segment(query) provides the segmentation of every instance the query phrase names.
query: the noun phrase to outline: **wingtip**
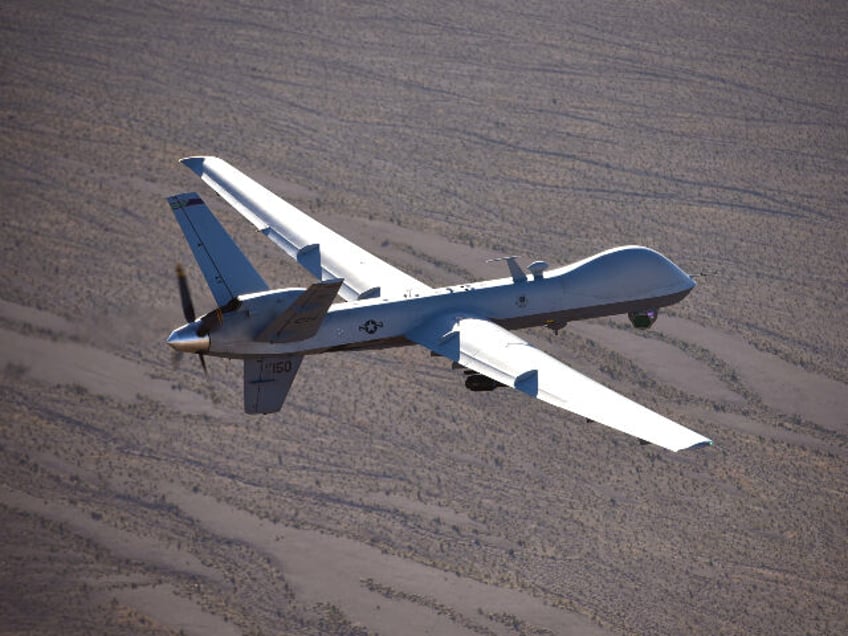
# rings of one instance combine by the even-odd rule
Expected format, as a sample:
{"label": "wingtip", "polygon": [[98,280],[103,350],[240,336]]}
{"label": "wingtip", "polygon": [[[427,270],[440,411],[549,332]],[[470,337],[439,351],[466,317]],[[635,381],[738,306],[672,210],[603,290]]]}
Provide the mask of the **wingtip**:
{"label": "wingtip", "polygon": [[201,156],[191,156],[180,159],[180,163],[181,163],[187,167],[200,177],[203,173],[203,166],[204,162],[207,157]]}
{"label": "wingtip", "polygon": [[188,157],[183,157],[179,162],[199,177],[202,177],[204,172],[204,167],[207,161],[211,159],[217,159],[217,157],[198,155]]}
{"label": "wingtip", "polygon": [[683,450],[686,450],[700,448],[709,446],[710,447],[714,445],[713,441],[709,439],[705,439],[705,440],[694,444]]}

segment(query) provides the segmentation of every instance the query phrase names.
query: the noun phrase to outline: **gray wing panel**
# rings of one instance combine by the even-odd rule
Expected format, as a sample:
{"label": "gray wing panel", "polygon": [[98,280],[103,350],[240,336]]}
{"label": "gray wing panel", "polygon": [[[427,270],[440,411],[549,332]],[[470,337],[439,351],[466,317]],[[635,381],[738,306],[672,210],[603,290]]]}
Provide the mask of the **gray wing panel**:
{"label": "gray wing panel", "polygon": [[292,356],[269,356],[244,360],[244,408],[246,413],[251,414],[272,413],[280,410],[290,389],[303,358],[302,354]]}
{"label": "gray wing panel", "polygon": [[169,204],[202,271],[212,293],[219,306],[223,305],[239,294],[268,290],[268,286],[199,196],[195,193],[184,193],[167,198]]}

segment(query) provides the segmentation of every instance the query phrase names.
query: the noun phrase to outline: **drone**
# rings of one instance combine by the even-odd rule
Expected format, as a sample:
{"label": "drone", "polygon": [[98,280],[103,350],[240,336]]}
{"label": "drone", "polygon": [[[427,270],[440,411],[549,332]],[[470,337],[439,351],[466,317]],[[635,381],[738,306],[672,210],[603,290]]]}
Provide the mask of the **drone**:
{"label": "drone", "polygon": [[180,160],[257,229],[317,279],[307,288],[271,289],[196,192],[178,194],[167,199],[218,306],[197,319],[183,269],[178,267],[179,289],[186,323],[173,331],[166,342],[178,352],[198,354],[205,371],[205,356],[243,359],[244,411],[249,414],[273,413],[281,410],[305,355],[417,345],[451,361],[451,366],[463,370],[465,386],[472,391],[490,391],[507,386],[584,418],[673,451],[713,444],[709,439],[629,399],[573,369],[514,334],[513,330],[542,326],[558,331],[572,321],[626,314],[636,329],[651,328],[661,308],[682,301],[696,285],[694,279],[660,253],[643,246],[616,247],[554,270],[545,261],[534,261],[524,271],[515,256],[505,257],[509,277],[433,288],[374,255],[302,212],[219,157],[195,156]]}

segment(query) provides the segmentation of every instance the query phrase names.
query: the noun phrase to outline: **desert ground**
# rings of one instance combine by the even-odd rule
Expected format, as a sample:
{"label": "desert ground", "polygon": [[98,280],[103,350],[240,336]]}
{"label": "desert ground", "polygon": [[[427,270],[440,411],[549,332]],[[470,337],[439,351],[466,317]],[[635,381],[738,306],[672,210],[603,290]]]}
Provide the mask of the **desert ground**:
{"label": "desert ground", "polygon": [[[848,5],[841,2],[408,2],[56,2],[8,0],[0,5],[0,267],[0,634],[846,634],[848,625]],[[175,365],[164,338],[183,322],[173,265],[185,262],[199,311],[215,306],[164,197],[197,190],[272,286],[305,286],[310,277],[176,161],[193,153],[220,155],[308,213],[432,286],[507,275],[497,255],[564,265],[616,245],[643,244],[661,251],[697,278],[697,288],[644,333],[618,318],[573,323],[559,333],[530,329],[521,335],[580,371],[715,440],[714,447],[669,453],[505,389],[480,395],[465,390],[460,374],[419,347],[308,357],[281,413],[256,417],[242,413],[241,363],[210,358],[208,379],[192,355]]]}

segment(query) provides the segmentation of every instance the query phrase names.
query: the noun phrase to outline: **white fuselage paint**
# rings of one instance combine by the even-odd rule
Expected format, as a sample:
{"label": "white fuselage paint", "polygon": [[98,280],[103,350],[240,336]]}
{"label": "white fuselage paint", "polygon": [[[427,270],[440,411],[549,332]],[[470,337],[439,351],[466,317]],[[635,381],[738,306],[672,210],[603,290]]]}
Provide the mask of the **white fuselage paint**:
{"label": "white fuselage paint", "polygon": [[[239,296],[239,309],[222,314],[221,323],[211,331],[208,355],[237,358],[317,353],[334,350],[374,348],[407,344],[406,336],[419,325],[438,315],[472,316],[491,320],[508,328],[520,328],[656,308],[678,302],[695,286],[694,281],[666,257],[648,248],[631,246],[609,250],[574,264],[546,272],[540,277],[517,281],[509,278],[458,285],[423,291],[415,290],[400,298],[379,298],[338,303],[331,306],[316,334],[305,340],[275,343],[257,341],[255,337],[301,293],[301,289],[276,290]],[[174,331],[196,331],[199,320]]]}
{"label": "white fuselage paint", "polygon": [[[378,298],[340,303],[331,306],[314,337],[294,342],[261,342],[255,337],[301,293],[302,289],[285,289],[241,295],[238,309],[221,314],[221,323],[210,333],[209,355],[236,358],[318,353],[337,350],[374,348],[407,344],[406,336],[419,325],[438,315],[485,318],[508,328],[522,328],[655,308],[678,302],[695,286],[695,282],[672,262],[657,252],[644,247],[624,247],[606,251],[574,264],[547,272],[542,276],[518,281],[508,278],[410,292],[400,298]],[[173,332],[196,332],[199,324],[197,320]]]}

